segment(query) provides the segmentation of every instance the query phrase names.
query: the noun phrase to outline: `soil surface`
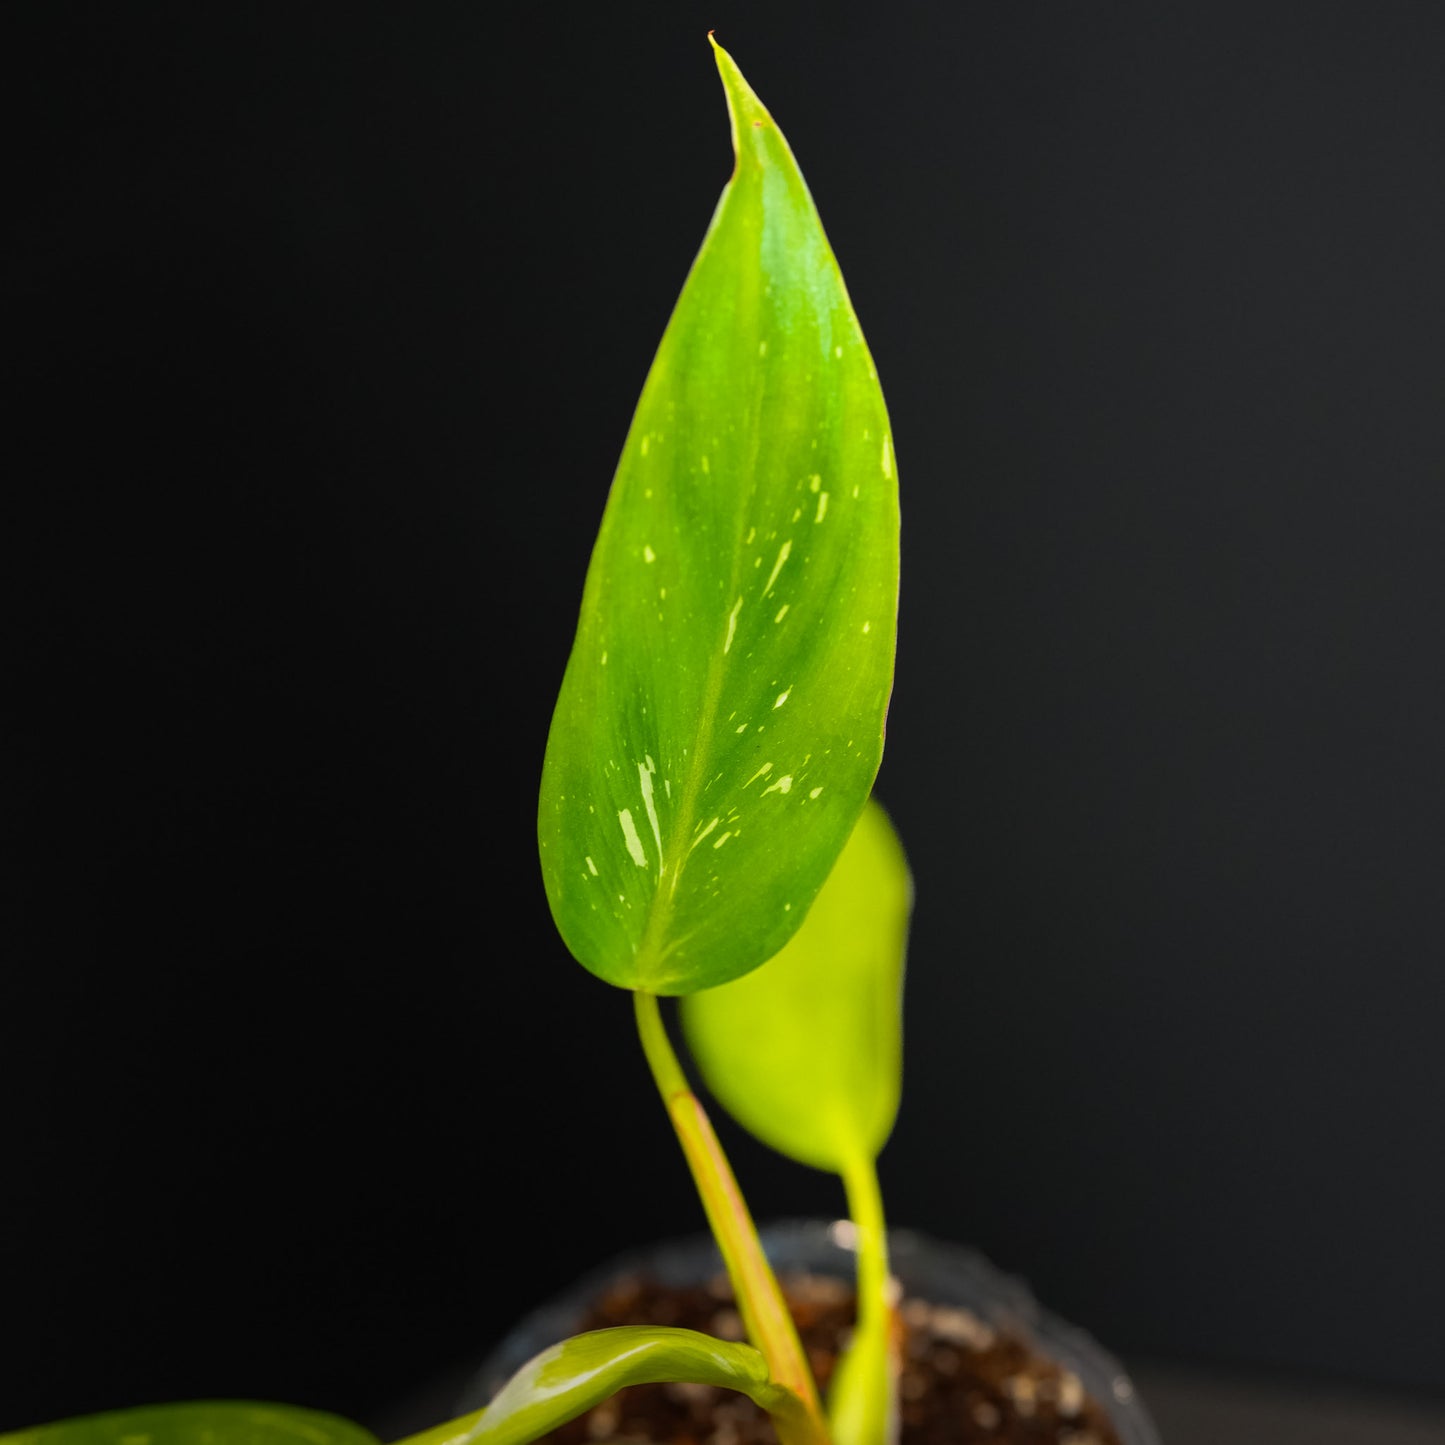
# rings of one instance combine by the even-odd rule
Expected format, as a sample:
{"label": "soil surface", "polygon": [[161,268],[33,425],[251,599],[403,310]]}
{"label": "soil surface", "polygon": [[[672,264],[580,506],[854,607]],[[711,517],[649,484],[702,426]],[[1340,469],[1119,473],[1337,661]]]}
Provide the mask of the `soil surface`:
{"label": "soil surface", "polygon": [[[903,1366],[900,1379],[901,1445],[1120,1445],[1119,1437],[1100,1404],[1086,1395],[1078,1377],[1038,1353],[1023,1339],[997,1331],[966,1310],[907,1299],[900,1306]],[[778,1445],[768,1416],[743,1395],[709,1385],[632,1385],[545,1438],[553,1445],[598,1445],[602,1442],[669,1442],[673,1445]],[[640,1276],[617,1281],[595,1304],[579,1329],[631,1324],[682,1326],[730,1339],[742,1339],[742,1328],[728,1280],[722,1276],[704,1286],[677,1289]],[[783,1274],[780,1281],[821,1389],[825,1390],[855,1317],[852,1287],[831,1277]]]}

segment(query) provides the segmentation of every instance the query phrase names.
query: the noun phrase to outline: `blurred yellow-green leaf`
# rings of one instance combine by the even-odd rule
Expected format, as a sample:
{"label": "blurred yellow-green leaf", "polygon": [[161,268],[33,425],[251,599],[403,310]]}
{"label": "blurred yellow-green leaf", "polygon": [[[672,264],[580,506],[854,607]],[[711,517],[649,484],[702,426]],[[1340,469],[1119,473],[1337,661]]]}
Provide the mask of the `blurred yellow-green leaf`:
{"label": "blurred yellow-green leaf", "polygon": [[97,1413],[48,1423],[0,1436],[0,1445],[377,1445],[376,1437],[364,1428],[335,1415],[287,1405],[244,1401],[196,1401],[151,1405]]}
{"label": "blurred yellow-green leaf", "polygon": [[710,1091],[736,1120],[763,1142],[802,1163],[843,1175],[878,1156],[893,1126],[901,1093],[901,992],[913,885],[902,845],[882,805],[871,799],[800,930],[773,959],[748,976],[682,1000],[681,1015],[687,1043]]}

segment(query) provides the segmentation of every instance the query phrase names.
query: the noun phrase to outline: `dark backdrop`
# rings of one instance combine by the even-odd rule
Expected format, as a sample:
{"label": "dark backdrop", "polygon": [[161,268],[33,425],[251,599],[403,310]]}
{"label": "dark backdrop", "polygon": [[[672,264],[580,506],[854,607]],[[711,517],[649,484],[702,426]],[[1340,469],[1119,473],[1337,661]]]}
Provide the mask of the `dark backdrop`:
{"label": "dark backdrop", "polygon": [[[0,1428],[141,1399],[220,1393],[285,1398],[369,1417],[490,1343],[527,1305],[618,1248],[700,1227],[700,1214],[631,1035],[628,1001],[571,963],[549,923],[532,827],[543,741],[606,488],[645,369],[730,166],[725,112],[704,35],[714,25],[793,141],[841,260],[893,410],[906,514],[899,674],[881,783],[917,873],[904,1112],[882,1165],[892,1220],[978,1245],[1126,1357],[1225,1362],[1442,1391],[1442,732],[1445,30],[1436,5],[688,4],[554,8],[491,5],[39,6],[7,9],[6,452],[5,816],[12,843],[0,1000]],[[726,1132],[759,1216],[833,1211],[839,1191]]]}

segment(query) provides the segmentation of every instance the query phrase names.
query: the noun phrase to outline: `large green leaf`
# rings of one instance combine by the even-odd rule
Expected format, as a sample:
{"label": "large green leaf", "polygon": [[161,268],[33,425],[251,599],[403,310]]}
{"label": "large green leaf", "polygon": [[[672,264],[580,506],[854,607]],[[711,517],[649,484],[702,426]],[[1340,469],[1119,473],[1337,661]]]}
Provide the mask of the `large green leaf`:
{"label": "large green leaf", "polygon": [[547,893],[560,934],[583,965],[615,985],[662,994],[686,994],[744,974],[777,952],[801,922],[850,832],[877,773],[893,673],[898,571],[897,488],[890,427],[872,361],[810,195],[783,135],[724,51],[717,50],[738,159],[647,378],[611,489],[587,576],[578,628],[549,733],[539,808],[539,843]]}
{"label": "large green leaf", "polygon": [[200,1401],[152,1405],[85,1415],[0,1435],[0,1445],[377,1445],[376,1437],[364,1428],[338,1416],[288,1405],[242,1401]]}
{"label": "large green leaf", "polygon": [[748,976],[682,1000],[681,1015],[688,1046],[711,1092],[743,1126],[765,1143],[804,1164],[844,1175],[876,1158],[893,1126],[901,1091],[901,988],[913,885],[902,846],[881,804],[870,801],[803,925],[777,957]]}
{"label": "large green leaf", "polygon": [[671,1327],[621,1326],[582,1333],[546,1349],[522,1365],[484,1410],[409,1438],[403,1445],[525,1445],[577,1416],[628,1385],[658,1382],[687,1382],[719,1386],[744,1393],[770,1412],[784,1442],[799,1440],[805,1417],[798,1397],[770,1380],[762,1355],[750,1345],[720,1340],[696,1331]]}

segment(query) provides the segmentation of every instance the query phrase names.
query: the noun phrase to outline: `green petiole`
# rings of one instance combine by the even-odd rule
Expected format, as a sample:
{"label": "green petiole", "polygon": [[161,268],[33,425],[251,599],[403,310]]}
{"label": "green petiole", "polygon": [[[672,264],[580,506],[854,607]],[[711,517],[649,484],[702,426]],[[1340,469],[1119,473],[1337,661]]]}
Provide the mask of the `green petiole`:
{"label": "green petiole", "polygon": [[811,1445],[830,1445],[830,1434],[810,1368],[774,1272],[761,1247],[756,1228],[729,1163],[703,1107],[688,1084],[666,1032],[656,996],[638,990],[634,994],[636,1020],[643,1050],[687,1161],[735,1293],[747,1336],[766,1359],[773,1382],[786,1387],[804,1403]]}
{"label": "green petiole", "polygon": [[846,1162],[842,1172],[850,1220],[855,1226],[857,1318],[853,1341],[840,1363],[829,1394],[829,1417],[836,1445],[890,1445],[897,1439],[898,1417],[896,1406],[895,1315],[885,1222],[876,1165],[872,1159],[861,1154]]}

